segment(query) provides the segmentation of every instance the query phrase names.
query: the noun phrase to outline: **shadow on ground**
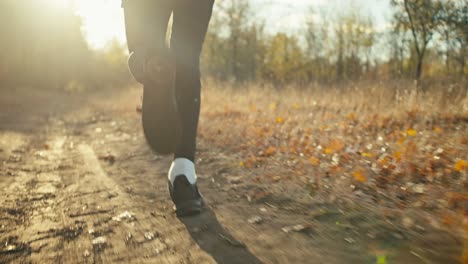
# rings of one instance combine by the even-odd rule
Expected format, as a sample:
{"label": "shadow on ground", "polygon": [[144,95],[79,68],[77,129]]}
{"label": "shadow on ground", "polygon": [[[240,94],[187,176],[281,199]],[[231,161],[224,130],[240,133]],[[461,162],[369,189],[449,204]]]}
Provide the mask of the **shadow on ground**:
{"label": "shadow on ground", "polygon": [[253,255],[243,243],[237,240],[219,223],[215,214],[211,209],[206,209],[203,213],[197,216],[179,218],[180,220],[186,227],[192,237],[202,250],[213,257],[214,260],[218,263],[228,264],[247,263],[262,263],[257,257]]}

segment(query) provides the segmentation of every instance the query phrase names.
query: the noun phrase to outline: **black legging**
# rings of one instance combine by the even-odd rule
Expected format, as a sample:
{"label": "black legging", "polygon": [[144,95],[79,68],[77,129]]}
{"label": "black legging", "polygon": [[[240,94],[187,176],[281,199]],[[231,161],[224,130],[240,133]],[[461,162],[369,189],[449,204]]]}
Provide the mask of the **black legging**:
{"label": "black legging", "polygon": [[123,0],[123,6],[125,11],[128,49],[131,53],[139,44],[154,49],[162,49],[167,48],[165,44],[167,27],[171,12],[173,16],[172,34],[170,40],[170,48],[175,56],[176,66],[175,89],[179,115],[181,123],[181,139],[174,153],[176,158],[186,158],[194,161],[197,129],[200,110],[200,92],[201,88],[199,62],[200,55],[212,11],[214,0]]}

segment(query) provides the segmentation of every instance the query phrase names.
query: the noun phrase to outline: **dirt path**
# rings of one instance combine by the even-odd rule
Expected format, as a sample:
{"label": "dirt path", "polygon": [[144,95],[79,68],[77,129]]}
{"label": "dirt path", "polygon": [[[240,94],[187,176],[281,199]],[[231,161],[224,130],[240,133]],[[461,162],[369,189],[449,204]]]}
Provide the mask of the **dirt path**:
{"label": "dirt path", "polygon": [[65,94],[36,101],[34,96],[17,103],[9,105],[0,117],[0,242],[0,263],[273,263],[378,263],[417,263],[457,263],[462,253],[463,240],[440,229],[436,229],[424,223],[415,223],[409,232],[399,224],[399,219],[383,218],[379,212],[354,201],[333,203],[313,200],[305,194],[300,195],[298,187],[288,183],[272,187],[230,174],[231,154],[210,149],[209,142],[200,141],[199,166],[200,187],[210,207],[200,216],[180,219],[175,216],[167,191],[166,174],[171,158],[153,155],[145,144],[140,128],[139,118],[134,109],[139,91],[130,90],[109,100],[98,97],[77,99]]}

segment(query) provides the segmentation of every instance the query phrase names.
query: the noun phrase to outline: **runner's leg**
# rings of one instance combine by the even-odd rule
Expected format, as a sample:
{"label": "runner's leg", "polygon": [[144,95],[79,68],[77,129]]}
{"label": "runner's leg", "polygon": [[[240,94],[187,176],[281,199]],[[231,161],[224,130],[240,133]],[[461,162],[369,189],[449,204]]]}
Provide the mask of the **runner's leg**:
{"label": "runner's leg", "polygon": [[175,85],[179,116],[181,121],[182,131],[181,141],[176,149],[175,158],[186,158],[193,162],[195,158],[196,140],[198,122],[200,110],[200,91],[201,87],[200,78],[199,60],[209,21],[211,16],[214,0],[175,0],[172,34],[171,39],[171,47],[176,57],[176,74]]}
{"label": "runner's leg", "polygon": [[140,51],[145,53],[152,50],[165,48],[165,42],[167,27],[170,15],[172,11],[172,4],[168,4],[172,1],[158,0],[122,0],[122,6],[124,9],[125,24],[127,41],[129,52]]}
{"label": "runner's leg", "polygon": [[170,53],[166,40],[167,27],[173,8],[174,2],[169,0],[125,0],[123,4],[124,9],[128,46],[131,53],[128,62],[129,68],[136,80],[144,85],[144,89],[142,101],[142,116],[143,132],[148,143],[153,150],[161,154],[173,154],[180,139],[180,124],[175,100],[174,79],[174,61]]}
{"label": "runner's leg", "polygon": [[200,110],[200,88],[201,90],[200,78],[199,59],[208,24],[210,19],[214,0],[175,0],[174,12],[171,43],[171,48],[176,60],[176,70],[175,85],[177,102],[179,117],[181,121],[182,132],[181,139],[176,149],[174,160],[168,173],[169,189],[172,199],[176,207],[176,214],[179,216],[186,216],[200,213],[204,206],[204,201],[198,189],[194,162],[195,156],[197,126]]}

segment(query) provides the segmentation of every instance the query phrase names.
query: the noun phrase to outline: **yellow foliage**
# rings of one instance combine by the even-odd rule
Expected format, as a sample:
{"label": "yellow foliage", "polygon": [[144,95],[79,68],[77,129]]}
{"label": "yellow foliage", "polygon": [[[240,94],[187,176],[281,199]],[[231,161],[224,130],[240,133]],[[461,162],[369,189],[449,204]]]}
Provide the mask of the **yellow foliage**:
{"label": "yellow foliage", "polygon": [[280,124],[284,122],[284,119],[281,117],[277,117],[276,119],[276,123]]}

